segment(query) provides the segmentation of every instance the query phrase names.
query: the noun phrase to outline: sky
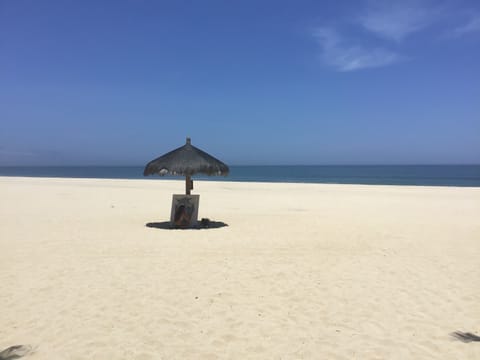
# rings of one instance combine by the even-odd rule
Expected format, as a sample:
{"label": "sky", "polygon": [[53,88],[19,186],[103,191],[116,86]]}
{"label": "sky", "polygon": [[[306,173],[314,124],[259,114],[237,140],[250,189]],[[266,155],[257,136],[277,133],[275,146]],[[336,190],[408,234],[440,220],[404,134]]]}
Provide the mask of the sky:
{"label": "sky", "polygon": [[476,0],[398,1],[218,0],[189,1],[177,0],[117,0],[113,1],[67,0],[0,0],[0,165],[143,165],[152,159],[184,144],[187,136],[192,137],[192,143],[230,165],[391,164],[480,164],[480,2]]}

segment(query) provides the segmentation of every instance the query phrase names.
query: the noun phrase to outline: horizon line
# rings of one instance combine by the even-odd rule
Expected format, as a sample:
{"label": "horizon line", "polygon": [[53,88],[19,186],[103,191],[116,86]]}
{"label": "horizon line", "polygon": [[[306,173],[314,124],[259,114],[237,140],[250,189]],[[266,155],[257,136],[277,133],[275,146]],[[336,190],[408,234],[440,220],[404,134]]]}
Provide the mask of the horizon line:
{"label": "horizon line", "polygon": [[[237,164],[227,165],[230,167],[288,167],[315,166],[480,166],[480,163],[401,163],[403,164],[395,163],[390,164],[386,163],[363,163],[355,164],[347,163],[343,164],[335,163],[328,163],[324,164]],[[44,165],[46,164],[38,165],[4,165],[0,164],[0,167],[104,167],[108,168],[123,167],[145,167],[145,165],[123,165],[87,164],[65,165]]]}

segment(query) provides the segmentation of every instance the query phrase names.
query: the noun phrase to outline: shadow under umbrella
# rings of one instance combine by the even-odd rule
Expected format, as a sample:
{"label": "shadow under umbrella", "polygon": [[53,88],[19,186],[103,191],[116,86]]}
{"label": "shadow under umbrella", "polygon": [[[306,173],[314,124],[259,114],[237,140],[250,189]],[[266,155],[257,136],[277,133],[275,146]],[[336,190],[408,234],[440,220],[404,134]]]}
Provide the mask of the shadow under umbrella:
{"label": "shadow under umbrella", "polygon": [[146,224],[146,227],[158,229],[169,230],[174,230],[178,229],[185,230],[192,230],[211,229],[215,229],[229,226],[225,223],[220,221],[212,221],[205,218],[198,222],[197,226],[187,228],[173,225],[170,221],[156,222],[150,222]]}

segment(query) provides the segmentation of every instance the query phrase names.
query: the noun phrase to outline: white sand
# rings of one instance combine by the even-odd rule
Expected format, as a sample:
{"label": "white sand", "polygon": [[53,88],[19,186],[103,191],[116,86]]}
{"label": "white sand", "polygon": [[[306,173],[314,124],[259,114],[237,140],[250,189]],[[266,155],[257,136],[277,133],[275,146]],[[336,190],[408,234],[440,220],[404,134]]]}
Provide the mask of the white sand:
{"label": "white sand", "polygon": [[228,227],[204,230],[166,230],[146,227],[145,223],[169,220],[172,193],[181,193],[185,187],[182,181],[136,180],[38,179],[0,177],[0,350],[14,344],[31,344],[37,351],[24,359],[399,359],[480,359],[480,343],[461,343],[448,334],[456,330],[480,333],[480,188],[235,183],[196,181],[194,193],[200,194],[200,216],[227,223]]}

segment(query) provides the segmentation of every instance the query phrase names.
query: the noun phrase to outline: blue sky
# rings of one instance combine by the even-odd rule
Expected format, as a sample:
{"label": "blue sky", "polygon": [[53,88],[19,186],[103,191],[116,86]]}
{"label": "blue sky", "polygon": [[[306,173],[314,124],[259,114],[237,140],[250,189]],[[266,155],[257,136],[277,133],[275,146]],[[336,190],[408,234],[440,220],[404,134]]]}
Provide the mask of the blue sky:
{"label": "blue sky", "polygon": [[192,143],[231,165],[248,164],[443,164],[480,163],[480,2],[476,1],[239,1],[174,1],[134,0],[98,1],[0,0],[0,165],[143,165],[151,159],[183,144],[186,136],[192,137]]}

